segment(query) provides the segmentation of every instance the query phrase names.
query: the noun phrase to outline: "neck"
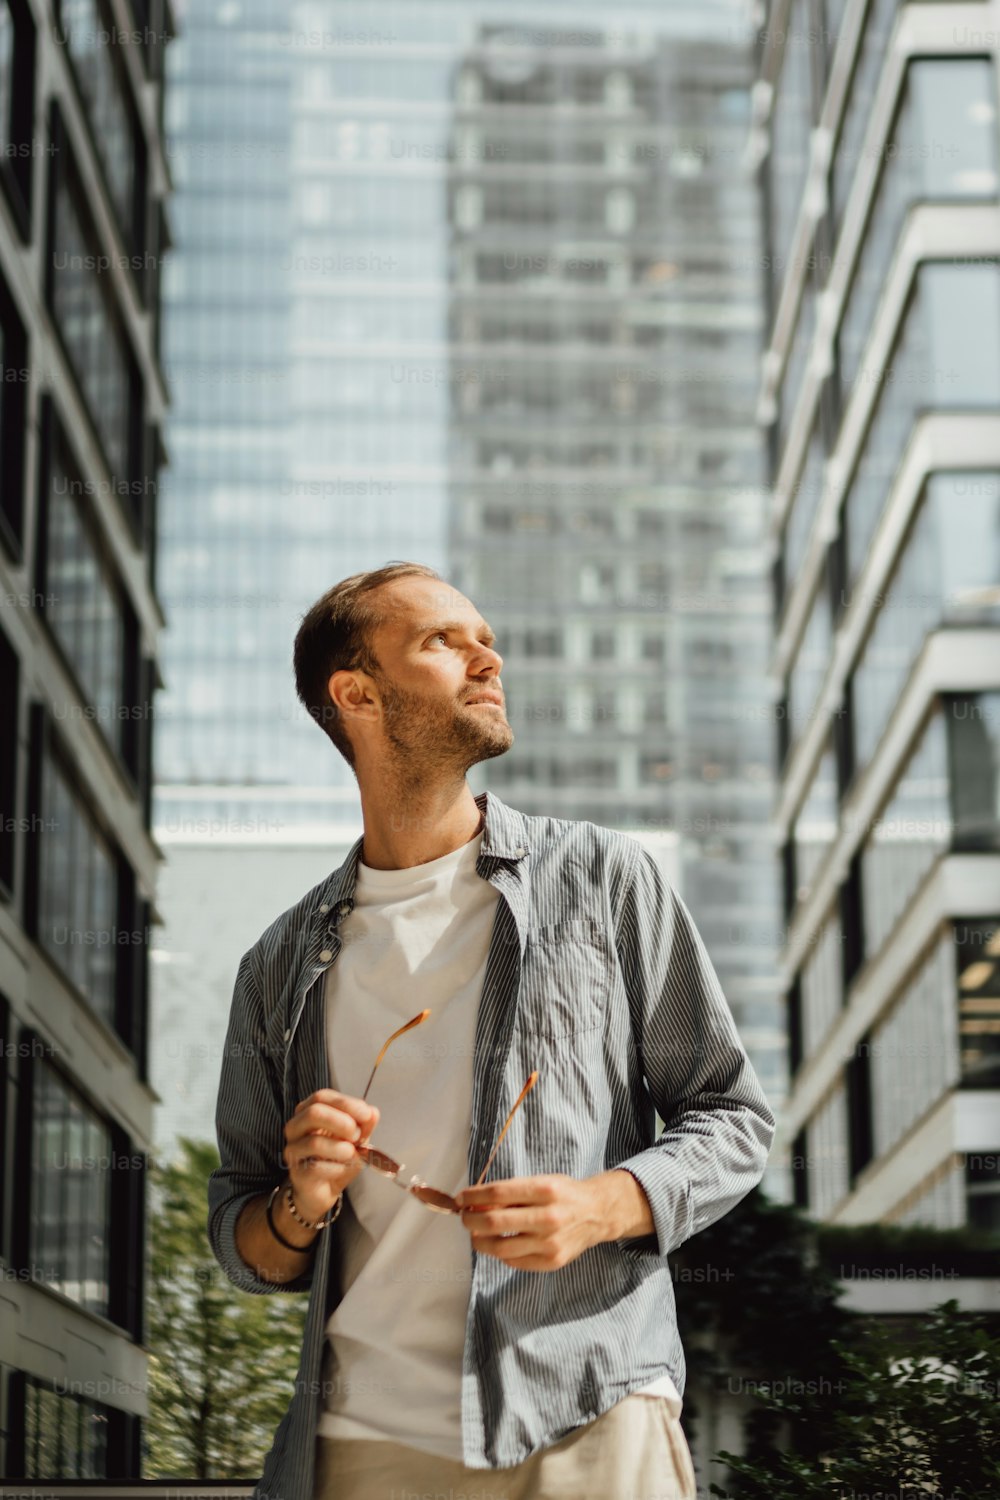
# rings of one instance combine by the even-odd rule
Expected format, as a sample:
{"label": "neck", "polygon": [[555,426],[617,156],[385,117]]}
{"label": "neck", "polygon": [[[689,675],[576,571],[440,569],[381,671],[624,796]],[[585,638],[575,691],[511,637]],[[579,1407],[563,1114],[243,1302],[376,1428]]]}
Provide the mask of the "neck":
{"label": "neck", "polygon": [[375,869],[402,869],[429,862],[457,850],[477,835],[483,823],[479,808],[463,775],[458,783],[445,786],[390,787],[384,782],[370,787],[360,784],[364,830],[361,861]]}

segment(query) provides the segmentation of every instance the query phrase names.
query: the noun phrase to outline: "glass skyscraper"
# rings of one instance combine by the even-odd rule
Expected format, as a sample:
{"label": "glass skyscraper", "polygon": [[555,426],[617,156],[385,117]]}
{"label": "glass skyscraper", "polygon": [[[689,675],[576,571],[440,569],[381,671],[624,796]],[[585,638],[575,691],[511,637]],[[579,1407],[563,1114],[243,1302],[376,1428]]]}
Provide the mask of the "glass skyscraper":
{"label": "glass skyscraper", "polygon": [[824,1219],[1000,1228],[1000,406],[1000,134],[997,116],[997,32],[969,24],[989,7],[870,2],[821,8],[796,0],[782,24],[761,30],[754,133],[767,193],[768,344],[758,413],[768,426],[773,509],[780,784],[776,822],[783,855],[785,925],[781,964],[793,1082],[776,1150],[790,1155],[797,1202]]}
{"label": "glass skyscraper", "polygon": [[767,610],[762,447],[752,413],[760,334],[753,183],[741,166],[751,86],[739,6],[629,4],[609,14],[597,4],[338,4],[219,0],[183,9],[184,35],[173,50],[167,118],[178,248],[168,275],[165,355],[174,392],[160,562],[168,619],[158,757],[157,830],[163,842],[337,840],[360,815],[354,776],[295,700],[289,652],[300,615],[338,577],[400,557],[429,562],[472,597],[498,631],[516,745],[510,755],[471,774],[526,809],[681,835],[680,880],[772,1097],[781,1093],[782,1057],[772,970],[779,886],[768,831],[771,722],[766,714]]}
{"label": "glass skyscraper", "polygon": [[750,109],[750,54],[734,40],[674,38],[552,25],[529,33],[484,24],[455,72],[449,177],[452,261],[450,300],[450,551],[453,581],[477,601],[500,634],[516,745],[483,768],[484,781],[526,810],[640,829],[671,829],[679,836],[679,880],[770,1095],[780,1096],[784,1061],[772,969],[779,882],[770,835],[772,736],[766,678],[770,638],[762,443],[753,418],[761,332],[757,190],[743,163]]}
{"label": "glass skyscraper", "polygon": [[156,590],[156,503],[167,392],[158,358],[160,266],[167,247],[169,178],[161,130],[163,58],[173,25],[169,4],[154,0],[135,10],[134,24],[114,28],[97,0],[0,0],[0,949],[0,1259],[4,1271],[0,1331],[0,1479],[40,1494],[61,1478],[97,1485],[138,1474],[146,1409],[145,1214],[155,1095],[149,1076],[148,971],[160,853],[150,829],[154,698],[161,612]]}

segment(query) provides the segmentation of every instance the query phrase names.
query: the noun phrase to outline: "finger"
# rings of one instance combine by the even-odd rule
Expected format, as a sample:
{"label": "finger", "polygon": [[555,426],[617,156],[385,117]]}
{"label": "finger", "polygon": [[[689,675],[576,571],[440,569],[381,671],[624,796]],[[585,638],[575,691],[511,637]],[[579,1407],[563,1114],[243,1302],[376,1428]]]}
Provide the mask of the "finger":
{"label": "finger", "polygon": [[460,1207],[488,1205],[500,1207],[520,1204],[554,1201],[555,1191],[551,1178],[544,1176],[504,1179],[494,1182],[465,1188],[455,1195]]}
{"label": "finger", "polygon": [[286,1139],[298,1139],[305,1135],[317,1132],[332,1134],[344,1139],[355,1140],[360,1138],[363,1128],[371,1128],[367,1121],[359,1123],[353,1115],[329,1104],[312,1103],[286,1123]]}
{"label": "finger", "polygon": [[514,1208],[479,1210],[463,1210],[461,1215],[462,1221],[473,1237],[474,1242],[478,1243],[479,1239],[503,1235],[522,1235],[529,1234],[541,1240],[556,1232],[558,1225],[549,1224],[540,1209],[518,1207]]}
{"label": "finger", "polygon": [[313,1137],[307,1140],[302,1138],[293,1148],[285,1151],[285,1160],[290,1164],[294,1160],[300,1163],[307,1163],[327,1162],[340,1167],[358,1160],[353,1143],[330,1137]]}
{"label": "finger", "polygon": [[345,1177],[351,1180],[362,1168],[360,1161],[348,1161],[321,1159],[302,1153],[294,1156],[288,1163],[289,1174],[295,1180],[343,1181]]}
{"label": "finger", "polygon": [[547,1264],[542,1247],[531,1235],[506,1237],[494,1236],[485,1238],[481,1243],[477,1241],[475,1245],[476,1252],[491,1255],[509,1264],[522,1268],[525,1261],[534,1260],[539,1266]]}
{"label": "finger", "polygon": [[359,1123],[363,1124],[367,1121],[378,1119],[379,1109],[363,1100],[332,1089],[319,1089],[297,1104],[293,1114],[298,1115],[302,1110],[315,1104],[330,1105],[350,1114]]}

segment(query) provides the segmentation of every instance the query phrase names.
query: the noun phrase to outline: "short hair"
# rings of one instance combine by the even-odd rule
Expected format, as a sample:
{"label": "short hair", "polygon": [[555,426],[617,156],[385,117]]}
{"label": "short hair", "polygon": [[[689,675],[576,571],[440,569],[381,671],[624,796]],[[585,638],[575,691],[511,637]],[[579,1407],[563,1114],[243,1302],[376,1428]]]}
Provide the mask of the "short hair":
{"label": "short hair", "polygon": [[336,670],[363,670],[377,679],[382,672],[371,645],[373,633],[388,616],[377,596],[382,586],[404,576],[422,576],[444,581],[434,569],[418,563],[397,560],[375,570],[354,574],[340,581],[315,602],[302,619],[294,641],[293,659],[297,696],[348,763],[356,770],[355,754],[338,708],[329,695],[328,680]]}

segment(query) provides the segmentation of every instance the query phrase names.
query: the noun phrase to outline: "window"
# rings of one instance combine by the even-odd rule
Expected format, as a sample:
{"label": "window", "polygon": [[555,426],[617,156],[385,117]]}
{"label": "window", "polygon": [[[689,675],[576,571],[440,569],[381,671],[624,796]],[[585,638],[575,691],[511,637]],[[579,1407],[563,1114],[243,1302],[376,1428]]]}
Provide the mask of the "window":
{"label": "window", "polygon": [[534,629],[530,628],[525,631],[524,638],[524,649],[527,657],[546,657],[559,656],[561,652],[560,633],[554,629]]}
{"label": "window", "polygon": [[801,985],[799,976],[797,975],[788,996],[788,1050],[790,1079],[794,1081],[795,1076],[803,1060],[803,1037]]}
{"label": "window", "polygon": [[88,485],[81,479],[49,399],[43,417],[47,463],[39,514],[40,526],[37,591],[43,602],[43,615],[76,677],[84,700],[112,748],[135,771],[134,723],[128,712],[137,689],[139,634],[136,620],[95,523]]}
{"label": "window", "polygon": [[966,1153],[966,1190],[967,1222],[972,1227],[1000,1233],[1000,1159],[995,1152],[987,1153]]}
{"label": "window", "polygon": [[36,937],[59,968],[103,1019],[113,1025],[115,1004],[115,932],[117,907],[115,847],[103,835],[84,800],[58,756],[48,752],[42,764],[42,822],[38,830],[39,859],[38,926]]}
{"label": "window", "polygon": [[1000,920],[969,919],[956,921],[953,928],[957,971],[959,1045],[962,1083],[964,1087],[997,1089],[1000,1085]]}
{"label": "window", "polygon": [[101,1479],[109,1476],[109,1430],[116,1416],[126,1416],[101,1403],[61,1391],[32,1376],[15,1371],[11,1385],[11,1412],[21,1408],[18,1417],[10,1424],[8,1471],[28,1479]]}
{"label": "window", "polygon": [[[145,247],[145,147],[116,40],[117,29],[102,0],[58,0],[59,39],[69,56],[98,158],[103,168],[119,227],[129,255],[141,257]],[[135,278],[140,297],[145,289],[141,274]]]}
{"label": "window", "polygon": [[846,1067],[847,1100],[849,1137],[849,1169],[851,1185],[872,1158],[872,1099],[870,1065],[870,1034],[860,1040]]}
{"label": "window", "polygon": [[860,369],[858,378],[877,386],[874,408],[858,463],[845,495],[843,513],[846,535],[848,584],[853,587],[865,566],[873,537],[884,510],[886,496],[915,421],[922,412],[937,410],[993,410],[1000,405],[1000,341],[979,336],[978,329],[1000,327],[1000,263],[963,264],[927,261],[919,267],[887,366]]}
{"label": "window", "polygon": [[869,955],[874,956],[891,935],[934,862],[950,846],[952,838],[945,717],[938,704],[924,726],[883,807],[871,823],[861,851],[863,915]]}
{"label": "window", "polygon": [[34,101],[35,39],[34,25],[27,0],[0,0],[0,181],[22,240],[29,242],[31,229],[32,180],[34,157],[32,146]]}
{"label": "window", "polygon": [[27,384],[29,376],[26,334],[9,289],[0,275],[0,430],[0,539],[14,558],[20,561],[23,536],[24,502],[23,498]]}
{"label": "window", "polygon": [[139,375],[127,341],[108,276],[99,272],[100,256],[107,253],[97,239],[71,157],[69,143],[55,108],[52,113],[52,137],[57,148],[52,158],[49,248],[46,295],[48,303],[116,485],[131,483],[138,465],[141,430]]}
{"label": "window", "polygon": [[111,830],[91,804],[45,709],[37,702],[31,708],[28,805],[31,818],[24,922],[29,935],[104,1023],[113,1028],[144,1066],[145,1018],[145,976],[148,942],[148,913],[138,894],[134,871],[118,847]]}
{"label": "window", "polygon": [[9,898],[13,892],[16,854],[16,790],[19,735],[19,664],[17,656],[5,633],[0,630],[0,719],[5,727],[0,739],[0,896]]}
{"label": "window", "polygon": [[658,755],[640,757],[640,782],[644,785],[666,784],[674,779],[677,769],[677,761],[662,753]]}
{"label": "window", "polygon": [[[147,76],[153,80],[159,80],[162,76],[164,60],[164,48],[169,38],[165,30],[164,0],[132,0],[132,4],[140,48]],[[162,105],[162,90],[160,97]]]}
{"label": "window", "polygon": [[976,694],[945,694],[944,705],[948,732],[955,848],[967,851],[1000,849],[1000,691]]}
{"label": "window", "polygon": [[640,652],[642,660],[659,664],[666,662],[666,642],[662,632],[644,632],[641,638]]}
{"label": "window", "polygon": [[774,241],[772,297],[776,307],[778,290],[789,262],[790,251],[808,169],[810,132],[813,119],[811,68],[812,45],[806,0],[795,0],[789,11],[771,124],[772,140],[768,171]]}
{"label": "window", "polygon": [[32,1060],[30,1201],[28,1247],[28,1261],[34,1276],[88,1310],[106,1317],[109,1309],[109,1256],[111,1200],[111,1133],[108,1125],[67,1081],[40,1057]]}
{"label": "window", "polygon": [[792,1143],[791,1168],[794,1204],[799,1208],[809,1209],[809,1181],[806,1130],[799,1131]]}
{"label": "window", "polygon": [[859,850],[851,860],[847,878],[839,888],[838,895],[841,932],[842,936],[842,1000],[846,1005],[851,983],[862,964],[865,952],[865,936],[863,926],[863,910],[861,886],[861,854]]}
{"label": "window", "polygon": [[828,735],[821,756],[793,824],[792,837],[794,848],[796,886],[794,894],[794,905],[807,901],[811,893],[815,877],[837,833],[838,811],[835,755],[831,735]]}
{"label": "window", "polygon": [[839,379],[845,391],[854,384],[906,213],[915,202],[995,199],[997,194],[996,96],[991,62],[980,58],[919,58],[909,63],[896,117],[888,136],[882,167],[837,337]]}

